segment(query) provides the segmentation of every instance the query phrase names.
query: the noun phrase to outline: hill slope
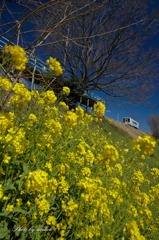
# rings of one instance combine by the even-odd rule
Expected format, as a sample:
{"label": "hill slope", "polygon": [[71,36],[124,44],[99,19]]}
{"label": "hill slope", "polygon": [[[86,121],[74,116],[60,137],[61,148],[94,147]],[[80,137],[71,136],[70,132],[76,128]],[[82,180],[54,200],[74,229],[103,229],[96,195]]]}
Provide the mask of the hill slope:
{"label": "hill slope", "polygon": [[112,119],[111,118],[112,123],[117,127],[121,129],[127,133],[133,138],[138,138],[136,137],[146,135],[146,133],[138,129],[135,129],[135,128],[124,124],[118,121],[116,121]]}
{"label": "hill slope", "polygon": [[[133,140],[139,136],[147,135],[143,132],[130,126],[124,125],[124,124],[109,118],[103,118],[102,121],[99,121],[98,124],[101,129],[102,127],[102,131],[107,135],[107,134],[110,135],[112,140],[117,141],[131,142],[133,137]],[[96,129],[96,125],[94,123],[92,131],[93,130]]]}

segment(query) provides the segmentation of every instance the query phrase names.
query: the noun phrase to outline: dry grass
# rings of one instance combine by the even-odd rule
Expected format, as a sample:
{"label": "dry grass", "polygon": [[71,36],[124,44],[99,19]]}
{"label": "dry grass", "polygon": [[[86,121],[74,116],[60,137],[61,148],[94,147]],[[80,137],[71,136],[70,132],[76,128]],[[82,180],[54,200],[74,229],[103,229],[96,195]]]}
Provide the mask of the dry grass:
{"label": "dry grass", "polygon": [[116,121],[112,119],[111,118],[112,123],[117,127],[128,133],[132,138],[138,138],[136,137],[146,135],[148,134],[138,129],[135,129],[135,128],[124,124],[118,121]]}

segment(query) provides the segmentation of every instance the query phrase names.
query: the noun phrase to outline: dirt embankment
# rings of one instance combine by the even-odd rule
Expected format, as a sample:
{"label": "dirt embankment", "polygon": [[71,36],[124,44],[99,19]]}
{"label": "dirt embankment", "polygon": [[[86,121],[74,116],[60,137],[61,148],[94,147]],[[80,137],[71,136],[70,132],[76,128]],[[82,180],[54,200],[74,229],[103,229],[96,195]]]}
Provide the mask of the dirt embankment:
{"label": "dirt embankment", "polygon": [[139,136],[148,135],[148,133],[146,133],[138,129],[135,129],[134,127],[126,125],[118,121],[116,121],[112,119],[111,118],[112,123],[117,127],[128,133],[132,138],[137,138]]}

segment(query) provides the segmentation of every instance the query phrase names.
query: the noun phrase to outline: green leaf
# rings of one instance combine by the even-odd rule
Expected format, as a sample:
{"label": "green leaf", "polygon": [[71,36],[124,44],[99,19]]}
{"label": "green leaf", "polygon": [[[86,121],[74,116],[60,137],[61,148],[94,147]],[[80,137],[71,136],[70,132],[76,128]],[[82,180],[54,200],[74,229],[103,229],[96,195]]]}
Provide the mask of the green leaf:
{"label": "green leaf", "polygon": [[2,228],[0,226],[0,239],[5,239],[3,238],[9,239],[9,233],[10,233],[7,227],[7,224],[6,226]]}
{"label": "green leaf", "polygon": [[0,213],[0,216],[5,216],[5,217],[9,215],[11,213],[7,211],[2,212],[4,213]]}
{"label": "green leaf", "polygon": [[25,174],[28,174],[29,170],[29,168],[27,164],[25,163],[23,163],[23,170]]}
{"label": "green leaf", "polygon": [[14,212],[24,213],[22,214],[27,215],[28,211],[18,208],[14,207]]}
{"label": "green leaf", "polygon": [[24,182],[23,181],[22,179],[18,180],[17,179],[16,183],[18,186],[19,191],[21,191],[23,187]]}
{"label": "green leaf", "polygon": [[16,188],[15,188],[13,183],[12,183],[11,179],[9,179],[4,183],[3,188],[3,190],[4,192],[8,190],[16,190]]}

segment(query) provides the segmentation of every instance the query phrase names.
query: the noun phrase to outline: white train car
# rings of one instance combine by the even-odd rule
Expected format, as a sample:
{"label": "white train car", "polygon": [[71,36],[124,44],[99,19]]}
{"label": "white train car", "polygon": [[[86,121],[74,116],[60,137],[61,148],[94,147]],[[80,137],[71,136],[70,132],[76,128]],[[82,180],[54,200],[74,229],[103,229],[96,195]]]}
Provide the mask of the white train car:
{"label": "white train car", "polygon": [[129,125],[137,129],[139,128],[139,123],[137,122],[133,119],[129,117],[124,117],[123,119],[123,123],[127,125]]}

